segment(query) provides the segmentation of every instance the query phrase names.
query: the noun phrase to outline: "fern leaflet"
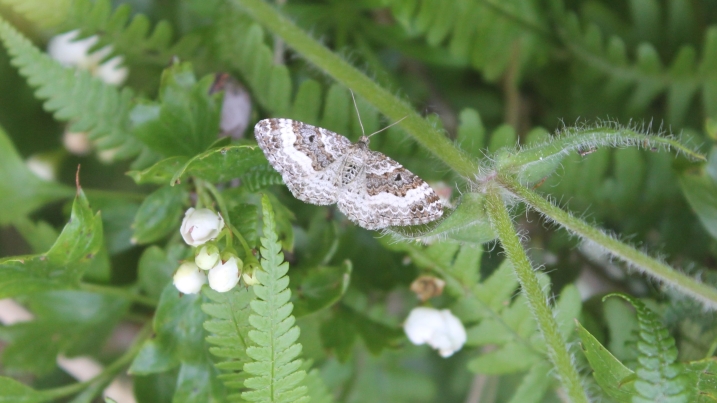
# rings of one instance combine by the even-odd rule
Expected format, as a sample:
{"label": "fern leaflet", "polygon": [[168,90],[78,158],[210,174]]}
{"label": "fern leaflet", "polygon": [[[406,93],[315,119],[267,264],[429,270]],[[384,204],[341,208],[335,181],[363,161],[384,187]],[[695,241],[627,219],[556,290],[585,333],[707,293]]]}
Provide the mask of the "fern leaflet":
{"label": "fern leaflet", "polygon": [[115,158],[127,158],[138,154],[142,149],[142,145],[129,132],[128,119],[133,93],[127,88],[120,90],[93,77],[86,71],[78,71],[64,67],[34,46],[31,42],[5,21],[0,18],[0,37],[12,58],[12,63],[36,90],[36,97],[46,100],[44,107],[53,113],[57,119],[71,122],[70,132],[88,132],[91,139],[95,140],[99,149],[108,149],[119,148]]}
{"label": "fern leaflet", "polygon": [[661,322],[660,318],[641,301],[623,294],[611,294],[606,297],[617,296],[629,302],[636,310],[639,328],[637,346],[638,354],[637,367],[635,373],[637,377],[634,384],[637,395],[632,397],[632,403],[643,403],[659,401],[690,401],[689,397],[691,393],[688,379],[681,364],[676,362],[677,356],[677,350],[674,339],[669,332]]}
{"label": "fern leaflet", "polygon": [[265,194],[262,198],[263,227],[264,235],[261,239],[261,269],[255,273],[261,284],[253,287],[257,298],[251,302],[251,307],[254,312],[248,319],[254,330],[249,331],[249,337],[258,345],[249,347],[246,352],[254,361],[244,365],[244,370],[254,376],[245,381],[245,386],[254,390],[242,393],[242,397],[247,400],[261,402],[308,402],[307,387],[298,385],[305,379],[306,371],[300,370],[303,360],[297,359],[302,349],[301,344],[296,343],[300,332],[291,313],[294,304],[289,303],[291,293],[288,287],[290,279],[286,276],[289,267],[288,263],[283,261],[282,249],[277,234],[274,213],[269,199]]}
{"label": "fern leaflet", "polygon": [[227,396],[228,401],[243,401],[238,390],[242,388],[247,377],[247,373],[243,371],[244,364],[251,361],[246,352],[249,343],[248,336],[249,329],[248,320],[250,312],[249,303],[254,297],[253,290],[242,290],[236,289],[226,293],[219,293],[205,288],[204,293],[213,303],[202,304],[202,310],[212,318],[204,323],[204,328],[212,334],[206,338],[208,342],[214,345],[209,351],[214,355],[223,359],[216,367],[224,372],[219,376],[229,390],[237,391]]}

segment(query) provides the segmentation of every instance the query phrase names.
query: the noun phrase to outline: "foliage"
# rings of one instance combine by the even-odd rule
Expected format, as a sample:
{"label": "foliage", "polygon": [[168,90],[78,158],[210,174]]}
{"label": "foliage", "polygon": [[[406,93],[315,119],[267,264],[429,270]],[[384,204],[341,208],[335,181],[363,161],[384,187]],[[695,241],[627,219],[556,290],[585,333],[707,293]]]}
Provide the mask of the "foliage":
{"label": "foliage", "polygon": [[[346,1],[186,0],[181,2],[86,0],[0,0],[0,125],[0,297],[28,310],[24,321],[6,317],[5,305],[0,310],[0,402],[95,401],[118,374],[129,372],[137,402],[310,401],[392,401],[578,402],[713,401],[715,397],[717,208],[717,15],[707,1],[490,1],[368,0]],[[431,223],[369,232],[352,224],[333,206],[310,206],[293,198],[250,134],[254,123],[269,116],[296,119],[357,139],[399,122],[371,138],[371,149],[385,153],[428,182],[445,200],[444,218]],[[172,283],[175,270],[198,252],[184,243],[178,229],[189,207],[218,211],[227,227],[214,243],[242,259],[242,282],[232,291],[181,295]],[[451,358],[441,358],[429,346],[411,346],[401,325],[416,306],[450,310],[466,328],[467,342]],[[91,50],[106,52],[97,63],[118,60],[130,73],[126,84],[104,84],[94,67],[65,67],[42,50],[52,36],[73,30],[96,41]],[[81,355],[96,360],[103,369],[93,378],[78,383],[67,377],[65,361]],[[251,104],[229,111],[235,91],[217,92],[225,72],[243,85]],[[418,302],[412,293],[419,278],[437,286],[429,300]],[[247,126],[242,136],[217,138],[228,118]],[[109,341],[131,332],[133,343],[117,347]],[[86,139],[83,149],[73,148],[72,138]]]}

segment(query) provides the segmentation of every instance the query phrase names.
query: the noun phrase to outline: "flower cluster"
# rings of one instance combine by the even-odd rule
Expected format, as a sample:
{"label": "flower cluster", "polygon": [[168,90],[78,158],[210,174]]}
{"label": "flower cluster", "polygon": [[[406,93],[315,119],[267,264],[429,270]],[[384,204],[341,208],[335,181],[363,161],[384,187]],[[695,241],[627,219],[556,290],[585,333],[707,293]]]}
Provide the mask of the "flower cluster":
{"label": "flower cluster", "polygon": [[219,292],[226,292],[232,289],[238,284],[240,277],[243,277],[247,285],[253,285],[257,283],[253,271],[248,270],[242,275],[244,267],[243,261],[230,250],[226,250],[222,253],[214,241],[224,236],[227,232],[223,218],[218,214],[209,209],[203,208],[199,209],[189,208],[186,212],[180,230],[181,235],[187,244],[196,248],[194,262],[183,262],[173,276],[173,282],[176,288],[184,294],[191,294],[198,293],[203,285],[208,283],[211,288]]}
{"label": "flower cluster", "polygon": [[464,327],[460,320],[453,315],[448,309],[438,310],[434,308],[426,307],[417,307],[412,310],[409,315],[404,324],[404,331],[411,342],[416,345],[427,344],[438,351],[441,356],[445,358],[450,356],[462,348],[466,341],[467,335]]}

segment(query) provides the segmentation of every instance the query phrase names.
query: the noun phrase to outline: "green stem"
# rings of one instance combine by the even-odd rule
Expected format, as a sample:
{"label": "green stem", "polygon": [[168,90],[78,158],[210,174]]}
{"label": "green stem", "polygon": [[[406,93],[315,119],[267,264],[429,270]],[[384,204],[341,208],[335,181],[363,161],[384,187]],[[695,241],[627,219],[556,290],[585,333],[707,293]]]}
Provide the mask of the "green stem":
{"label": "green stem", "polygon": [[411,106],[380,86],[360,71],[311,37],[291,21],[278,12],[275,8],[261,0],[235,0],[236,3],[256,20],[274,34],[282,38],[284,42],[307,60],[322,70],[336,81],[349,88],[357,95],[362,97],[389,118],[395,121],[405,118],[400,125],[423,146],[456,172],[463,176],[472,177],[478,172],[479,164],[452,144],[444,134],[414,111]]}
{"label": "green stem", "polygon": [[549,359],[553,364],[565,390],[572,402],[589,402],[582,386],[578,373],[572,363],[571,357],[566,347],[566,343],[561,334],[536,275],[517,235],[507,209],[501,198],[498,188],[494,187],[486,194],[486,208],[495,232],[498,236],[508,258],[513,266],[532,313],[545,340]]}
{"label": "green stem", "polygon": [[151,298],[137,294],[128,289],[110,286],[87,283],[81,283],[79,287],[81,290],[99,294],[102,294],[122,298],[148,307],[155,308],[157,307],[158,302]]}
{"label": "green stem", "polygon": [[505,175],[499,175],[496,180],[506,189],[521,199],[530,206],[540,212],[548,219],[557,223],[577,235],[595,243],[630,265],[651,276],[658,279],[688,295],[702,302],[713,309],[717,307],[717,289],[702,283],[684,274],[632,247],[617,240],[582,220],[559,208],[535,192],[521,185],[514,179]]}
{"label": "green stem", "polygon": [[98,382],[106,384],[110,382],[119,372],[122,368],[131,363],[143,345],[145,340],[150,336],[152,329],[152,322],[149,320],[136,336],[134,342],[127,351],[110,365],[104,368],[102,372],[91,379],[83,382],[80,382],[65,386],[41,391],[47,400],[54,400],[73,395],[80,392]]}
{"label": "green stem", "polygon": [[216,187],[208,181],[201,180],[197,178],[195,178],[199,188],[205,188],[209,191],[216,202],[218,206],[226,225],[231,228],[231,223],[225,201]]}

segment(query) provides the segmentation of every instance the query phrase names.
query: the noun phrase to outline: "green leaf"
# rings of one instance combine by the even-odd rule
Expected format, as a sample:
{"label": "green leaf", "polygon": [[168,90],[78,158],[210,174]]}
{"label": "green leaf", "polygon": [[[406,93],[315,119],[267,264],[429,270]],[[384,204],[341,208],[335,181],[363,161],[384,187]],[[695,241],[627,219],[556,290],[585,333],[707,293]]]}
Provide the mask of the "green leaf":
{"label": "green leaf", "polygon": [[163,238],[173,231],[178,229],[184,210],[184,206],[189,196],[186,186],[171,186],[165,185],[152,193],[144,200],[136,214],[133,226],[134,230],[133,243],[140,244],[145,244],[154,242]]}
{"label": "green leaf", "polygon": [[179,266],[182,259],[186,258],[190,249],[181,244],[175,244],[168,247],[166,251],[157,246],[149,246],[141,255],[138,265],[138,284],[141,290],[147,295],[158,300],[163,290],[171,281],[173,273]]}
{"label": "green leaf", "polygon": [[460,124],[457,135],[457,141],[461,148],[467,151],[474,157],[479,158],[483,157],[482,151],[484,147],[485,131],[480,115],[475,109],[463,109],[459,116]]}
{"label": "green leaf", "polygon": [[717,239],[717,182],[709,175],[703,169],[698,172],[685,172],[679,176],[679,184],[690,206],[696,214],[703,226],[712,237]]}
{"label": "green leaf", "polygon": [[253,401],[266,402],[308,402],[306,386],[299,386],[306,375],[304,370],[299,370],[303,361],[297,358],[301,351],[301,345],[296,342],[299,335],[299,330],[291,313],[293,306],[289,301],[291,293],[288,287],[289,279],[286,275],[290,266],[284,261],[278,238],[274,213],[269,199],[265,194],[262,198],[263,228],[263,236],[261,240],[261,269],[256,271],[255,275],[261,284],[253,286],[256,297],[250,304],[253,312],[249,317],[249,322],[253,328],[249,333],[249,338],[256,344],[247,348],[246,353],[252,358],[252,362],[244,364],[244,370],[253,376],[245,380],[244,385],[253,390],[242,393],[242,398]]}
{"label": "green leaf", "polygon": [[484,211],[484,195],[477,193],[468,193],[461,196],[454,211],[446,212],[445,219],[421,226],[397,227],[392,227],[386,230],[400,238],[414,239],[419,238],[429,241],[442,240],[451,240],[466,244],[478,245],[492,241],[496,237]]}
{"label": "green leaf", "polygon": [[27,215],[43,205],[53,201],[71,196],[73,190],[56,182],[44,181],[32,173],[21,159],[7,134],[0,127],[0,175],[4,178],[0,182],[0,206],[0,226],[22,222]]}
{"label": "green leaf", "polygon": [[206,150],[217,138],[219,131],[219,120],[221,108],[221,94],[210,95],[209,90],[214,78],[209,76],[197,82],[189,63],[174,64],[163,72],[158,102],[137,104],[130,113],[134,135],[154,151],[167,157],[176,156],[193,156]]}
{"label": "green leaf", "polygon": [[294,315],[298,318],[313,313],[331,306],[341,299],[348,287],[352,268],[350,261],[346,260],[342,266],[318,266],[303,272],[297,272],[293,274],[291,280],[293,293],[292,302],[294,305]]}
{"label": "green leaf", "polygon": [[334,351],[339,360],[343,362],[348,360],[357,336],[361,337],[369,351],[376,356],[385,349],[396,349],[405,338],[405,334],[402,329],[381,323],[346,305],[339,304],[330,318],[321,324],[320,332],[323,348]]}
{"label": "green leaf", "polygon": [[229,212],[230,219],[232,224],[242,235],[250,248],[255,248],[258,243],[258,233],[257,229],[259,216],[258,218],[259,210],[257,206],[252,204],[246,204],[242,203],[235,206]]}
{"label": "green leaf", "polygon": [[77,284],[93,258],[102,245],[102,222],[99,213],[94,215],[83,192],[79,190],[73,205],[70,219],[53,246],[47,253],[38,255],[11,257],[0,260],[0,298],[9,297],[56,289],[71,288]]}
{"label": "green leaf", "polygon": [[127,175],[131,177],[135,182],[137,184],[152,184],[163,185],[170,184],[173,177],[188,161],[188,157],[182,156],[176,156],[161,160],[150,167],[140,171],[135,170],[127,172]]}
{"label": "green leaf", "polygon": [[582,349],[593,371],[593,376],[597,382],[608,395],[619,402],[630,402],[632,396],[636,394],[634,382],[635,377],[635,373],[626,367],[617,359],[591,334],[578,322],[577,325],[577,331],[582,343]]}
{"label": "green leaf", "polygon": [[508,403],[536,403],[541,402],[551,383],[552,377],[550,373],[551,369],[549,362],[543,361],[533,366],[523,378],[520,384]]}
{"label": "green leaf", "polygon": [[37,374],[46,374],[55,369],[58,354],[70,356],[97,354],[118,323],[129,308],[130,304],[126,299],[81,291],[54,291],[32,295],[26,304],[36,317],[31,321],[19,323],[0,329],[0,337],[8,342],[3,352],[3,363],[6,368]]}
{"label": "green leaf", "polygon": [[144,375],[168,370],[177,366],[181,363],[201,363],[206,361],[205,333],[202,325],[206,317],[201,308],[202,299],[201,295],[181,295],[171,282],[165,286],[160,298],[159,304],[154,317],[153,326],[156,336],[145,343],[130,367],[129,372],[135,374]]}
{"label": "green leaf", "polygon": [[209,150],[197,155],[186,162],[180,169],[176,171],[171,179],[171,183],[174,184],[188,176],[195,176],[214,183],[227,181],[241,176],[258,166],[269,165],[262,151],[258,146],[239,145],[237,146],[228,146]]}
{"label": "green leaf", "polygon": [[640,300],[624,294],[611,294],[605,297],[617,296],[631,303],[636,310],[639,327],[639,338],[637,343],[638,357],[638,363],[635,371],[636,377],[634,384],[636,395],[632,397],[632,403],[644,403],[658,401],[688,401],[691,390],[689,379],[682,366],[676,362],[677,352],[675,341],[661,322],[659,317]]}
{"label": "green leaf", "polygon": [[0,403],[31,403],[49,401],[53,397],[46,396],[41,392],[33,390],[33,389],[13,379],[5,377],[0,377]]}

